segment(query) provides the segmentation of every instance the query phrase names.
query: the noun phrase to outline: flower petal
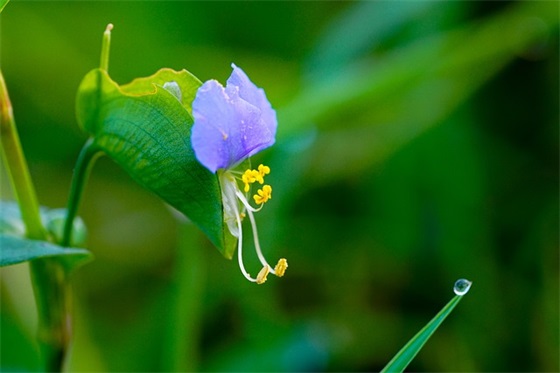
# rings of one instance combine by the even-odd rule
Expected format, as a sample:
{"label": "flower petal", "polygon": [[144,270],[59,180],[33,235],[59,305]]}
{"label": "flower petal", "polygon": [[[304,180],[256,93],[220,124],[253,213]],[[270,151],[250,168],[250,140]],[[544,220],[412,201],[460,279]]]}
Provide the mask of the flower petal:
{"label": "flower petal", "polygon": [[227,81],[226,90],[233,86],[239,88],[239,96],[244,100],[257,107],[261,112],[261,122],[258,128],[252,128],[251,131],[253,133],[254,145],[255,150],[251,155],[255,154],[260,151],[274,144],[277,127],[277,119],[275,110],[271,106],[263,89],[256,86],[248,77],[243,70],[232,63],[233,72]]}
{"label": "flower petal", "polygon": [[210,80],[200,87],[193,103],[193,112],[194,122],[191,140],[197,159],[214,174],[220,168],[226,169],[234,165],[249,155],[251,149],[247,150],[243,139],[245,135],[241,130],[241,124],[245,122],[252,123],[258,123],[260,119],[260,111],[240,98],[235,91],[228,95],[221,84],[214,80]]}
{"label": "flower petal", "polygon": [[200,87],[192,105],[194,121],[191,140],[194,151],[198,160],[214,174],[218,169],[229,169],[248,157],[274,144],[277,124],[275,112],[266,98],[264,91],[253,84],[242,70],[233,65],[234,70],[225,89],[221,84],[214,80],[210,80]]}

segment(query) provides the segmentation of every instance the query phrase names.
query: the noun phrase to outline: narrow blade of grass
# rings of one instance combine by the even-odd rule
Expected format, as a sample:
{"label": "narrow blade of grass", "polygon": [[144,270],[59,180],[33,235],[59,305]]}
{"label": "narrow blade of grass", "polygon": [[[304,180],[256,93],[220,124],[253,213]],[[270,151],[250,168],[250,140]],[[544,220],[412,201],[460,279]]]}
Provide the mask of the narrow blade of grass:
{"label": "narrow blade of grass", "polygon": [[451,312],[462,298],[462,296],[458,295],[450,300],[450,302],[425,326],[401,349],[385,367],[381,372],[403,372],[404,370],[414,358],[434,332]]}

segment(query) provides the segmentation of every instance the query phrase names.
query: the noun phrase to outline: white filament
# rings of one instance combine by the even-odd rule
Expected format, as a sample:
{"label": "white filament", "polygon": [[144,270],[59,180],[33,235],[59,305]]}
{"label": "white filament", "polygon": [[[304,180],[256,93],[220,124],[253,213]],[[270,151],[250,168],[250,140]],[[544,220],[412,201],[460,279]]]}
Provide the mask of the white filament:
{"label": "white filament", "polygon": [[253,237],[256,251],[259,260],[263,266],[267,266],[272,274],[276,274],[273,267],[268,264],[262,252],[260,245],[257,228],[253,213],[259,210],[253,208],[248,202],[243,194],[237,189],[236,194],[239,199],[243,204],[247,210],[248,215],[250,220],[253,233]]}

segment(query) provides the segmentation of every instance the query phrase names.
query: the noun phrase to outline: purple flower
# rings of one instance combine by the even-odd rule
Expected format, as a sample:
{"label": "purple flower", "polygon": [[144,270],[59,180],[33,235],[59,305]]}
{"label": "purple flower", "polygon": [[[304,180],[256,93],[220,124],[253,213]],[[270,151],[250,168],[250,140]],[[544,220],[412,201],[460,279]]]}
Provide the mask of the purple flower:
{"label": "purple flower", "polygon": [[201,164],[214,173],[219,169],[228,169],[235,166],[245,159],[274,144],[277,125],[276,113],[269,103],[263,90],[250,81],[246,74],[234,64],[232,64],[233,71],[228,80],[225,88],[215,80],[209,80],[200,87],[192,104],[194,121],[191,140],[195,155]]}
{"label": "purple flower", "polygon": [[[276,113],[269,103],[263,90],[254,85],[240,68],[232,64],[233,71],[225,88],[215,80],[208,81],[200,87],[192,104],[194,123],[191,136],[192,147],[199,162],[209,170],[218,175],[221,189],[224,220],[231,234],[238,239],[238,260],[241,271],[248,280],[260,284],[265,282],[269,273],[282,277],[288,266],[286,259],[280,259],[274,268],[269,265],[264,256],[260,247],[256,222],[253,214],[261,210],[265,203],[272,198],[272,186],[264,185],[264,179],[270,172],[269,166],[259,165],[258,169],[234,170],[243,160],[274,144],[277,125]],[[255,278],[246,271],[243,263],[242,250],[243,236],[242,221],[248,215],[251,224],[256,253],[263,267]],[[259,207],[254,207],[249,203],[248,194],[255,183],[263,185],[252,197]],[[244,185],[242,193],[240,184]]]}

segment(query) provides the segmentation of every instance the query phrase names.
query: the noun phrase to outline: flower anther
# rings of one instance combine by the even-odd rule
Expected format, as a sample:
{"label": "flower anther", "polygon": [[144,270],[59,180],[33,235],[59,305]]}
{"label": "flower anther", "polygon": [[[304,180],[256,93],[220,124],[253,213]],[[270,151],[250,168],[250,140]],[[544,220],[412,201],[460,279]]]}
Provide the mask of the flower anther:
{"label": "flower anther", "polygon": [[288,267],[287,261],[285,258],[281,258],[278,262],[274,269],[275,273],[278,277],[282,277]]}
{"label": "flower anther", "polygon": [[259,189],[255,195],[253,197],[256,204],[261,205],[265,203],[270,199],[271,199],[272,187],[269,185],[264,185],[262,189]]}
{"label": "flower anther", "polygon": [[262,284],[267,281],[267,277],[270,271],[270,269],[268,266],[264,266],[259,272],[256,279],[256,283],[258,284]]}

